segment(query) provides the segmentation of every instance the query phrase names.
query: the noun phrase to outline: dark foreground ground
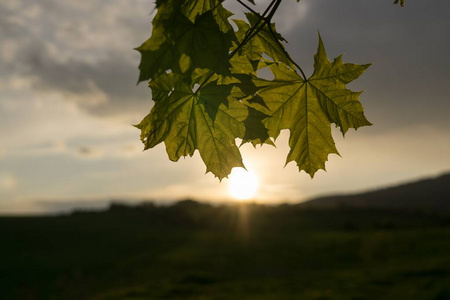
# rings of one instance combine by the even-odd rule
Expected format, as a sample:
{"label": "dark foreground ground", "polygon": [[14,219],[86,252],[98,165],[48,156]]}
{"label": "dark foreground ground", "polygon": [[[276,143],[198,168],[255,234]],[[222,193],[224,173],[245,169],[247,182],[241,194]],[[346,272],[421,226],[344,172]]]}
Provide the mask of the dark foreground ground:
{"label": "dark foreground ground", "polygon": [[294,206],[267,207],[254,205],[214,207],[186,201],[169,208],[156,207],[150,204],[133,208],[117,205],[104,212],[78,212],[69,216],[43,217],[0,218],[0,299],[7,299],[427,299],[450,299],[450,217],[437,212],[417,210],[413,211],[357,209],[343,208],[330,210],[306,209]]}

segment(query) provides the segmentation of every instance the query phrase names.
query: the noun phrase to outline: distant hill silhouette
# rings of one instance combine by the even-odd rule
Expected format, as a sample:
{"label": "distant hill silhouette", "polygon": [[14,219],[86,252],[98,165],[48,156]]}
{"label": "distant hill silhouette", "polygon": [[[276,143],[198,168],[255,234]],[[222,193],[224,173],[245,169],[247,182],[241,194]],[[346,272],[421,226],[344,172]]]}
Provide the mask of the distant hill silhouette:
{"label": "distant hill silhouette", "polygon": [[306,202],[299,204],[299,206],[307,208],[329,208],[348,207],[371,208],[388,208],[411,209],[425,209],[450,211],[450,173],[438,177],[421,180],[415,182],[403,184],[396,186],[358,194],[328,196],[316,198]]}

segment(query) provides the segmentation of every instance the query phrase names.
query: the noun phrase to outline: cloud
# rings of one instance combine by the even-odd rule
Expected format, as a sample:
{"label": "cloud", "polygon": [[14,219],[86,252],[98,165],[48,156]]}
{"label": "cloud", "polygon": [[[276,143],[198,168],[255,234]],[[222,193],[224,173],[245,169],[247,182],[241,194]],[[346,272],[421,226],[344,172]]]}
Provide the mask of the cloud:
{"label": "cloud", "polygon": [[137,155],[142,153],[142,152],[143,147],[142,146],[137,144],[138,143],[129,143],[131,144],[127,144],[121,147],[121,154],[126,157],[133,157]]}
{"label": "cloud", "polygon": [[63,140],[56,138],[56,139],[38,144],[26,146],[21,149],[16,149],[14,152],[9,154],[13,155],[39,156],[48,155],[55,155],[66,154],[70,152],[70,151],[66,144]]}
{"label": "cloud", "polygon": [[17,0],[14,5],[4,2],[0,3],[0,33],[2,37],[2,48],[0,52],[0,78],[4,80],[13,77],[19,77],[33,91],[44,97],[50,94],[59,94],[67,101],[73,101],[88,111],[100,115],[121,114],[125,111],[138,112],[147,111],[150,106],[150,90],[143,85],[136,87],[138,72],[139,54],[133,49],[148,37],[150,20],[148,15],[142,13],[142,7],[148,7],[149,12],[153,5],[150,1],[138,0],[132,1],[114,0],[106,2],[93,0],[85,2],[48,0],[36,2],[31,0]]}
{"label": "cloud", "polygon": [[300,3],[296,3],[292,1],[286,1],[281,4],[279,9],[274,17],[274,22],[276,23],[277,31],[282,33],[287,33],[290,31],[296,31],[302,22],[305,18],[309,10],[309,3],[305,1],[301,1]]}
{"label": "cloud", "polygon": [[84,146],[79,148],[78,147],[77,153],[80,157],[87,158],[98,158],[103,156],[101,155],[103,155],[101,151],[93,147]]}
{"label": "cloud", "polygon": [[18,183],[16,178],[13,175],[4,173],[0,173],[0,191],[8,191],[13,190],[17,187]]}
{"label": "cloud", "polygon": [[[299,24],[303,19],[307,15],[309,7],[309,2],[303,1],[297,3],[294,1],[283,1],[280,5],[277,11],[272,20],[276,25],[277,31],[284,35],[288,31],[296,29]],[[235,14],[232,17],[232,19],[246,19],[244,14],[247,10],[241,5],[235,1],[224,1],[223,4],[226,8]],[[260,1],[255,1],[255,5],[251,5],[248,1],[245,2],[254,10],[262,14],[270,4],[271,0],[258,0]]]}
{"label": "cloud", "polygon": [[[44,97],[50,93],[59,93],[65,100],[74,102],[90,113],[103,116],[133,114],[137,123],[151,107],[151,93],[144,83],[135,87],[138,75],[139,54],[131,49],[142,43],[150,34],[150,13],[153,8],[152,0],[70,1],[44,0],[38,2],[31,0],[16,0],[12,5],[10,0],[0,3],[0,35],[2,39],[2,48],[0,52],[0,78],[2,82],[16,76],[33,91]],[[374,111],[377,115],[401,109],[403,113],[395,118],[385,118],[384,122],[392,124],[399,120],[407,122],[444,122],[447,117],[445,109],[435,110],[436,105],[450,108],[446,96],[449,92],[446,82],[449,76],[448,68],[450,57],[445,52],[450,44],[449,36],[450,22],[445,13],[450,7],[449,1],[444,1],[430,5],[425,1],[413,3],[406,8],[393,7],[391,3],[342,1],[311,1],[303,0],[299,3],[284,1],[275,17],[279,30],[289,41],[288,47],[293,57],[310,75],[313,55],[317,46],[317,30],[321,31],[331,58],[345,51],[350,53],[343,59],[360,63],[374,62],[374,64],[357,84],[358,88],[368,90],[363,96],[368,112]],[[243,7],[236,3],[226,1],[225,5],[238,12],[235,17],[242,17]],[[269,1],[259,1],[255,9],[262,12]],[[423,105],[424,98],[433,105]],[[403,99],[408,99],[408,106],[403,105]],[[371,103],[364,99],[375,99]]]}
{"label": "cloud", "polygon": [[[0,164],[3,188],[0,199],[22,199],[1,206],[0,210],[45,209],[37,206],[24,206],[34,199],[67,199],[68,195],[85,199],[116,197],[156,197],[168,199],[189,196],[208,199],[226,196],[226,180],[221,184],[210,174],[204,176],[205,166],[198,155],[175,163],[169,161],[163,144],[142,154],[138,130],[130,125],[138,123],[151,107],[151,93],[144,83],[136,87],[138,74],[139,54],[131,49],[141,44],[150,35],[153,0],[90,0],[86,1],[32,0],[0,1],[0,135],[1,139]],[[287,47],[294,59],[310,74],[317,45],[317,29],[322,33],[328,54],[332,58],[345,51],[344,62],[375,63],[351,88],[366,91],[361,97],[368,119],[376,125],[347,134],[345,141],[336,135],[338,149],[343,157],[331,156],[327,165],[328,173],[319,171],[313,181],[292,163],[283,169],[288,150],[286,133],[277,140],[277,148],[266,147],[255,149],[246,145],[242,147],[245,164],[259,174],[262,186],[258,197],[266,201],[281,199],[294,201],[322,193],[358,190],[442,172],[450,163],[447,153],[450,145],[448,120],[450,85],[448,86],[450,58],[447,53],[450,43],[449,0],[431,4],[425,1],[413,1],[404,9],[393,6],[391,1],[303,0],[299,2],[284,0],[275,19],[278,29],[289,42]],[[225,1],[234,11],[245,10],[236,1]],[[270,0],[257,1],[261,12]]]}
{"label": "cloud", "polygon": [[0,97],[0,134],[3,140],[8,141],[2,145],[9,154],[22,148],[32,146],[47,145],[49,146],[57,141],[67,142],[68,139],[87,137],[94,137],[109,136],[119,134],[127,129],[131,129],[131,125],[126,126],[105,120],[99,119],[87,114],[75,104],[64,101],[61,97],[55,96],[49,96],[45,98],[40,98],[29,92],[23,91],[14,94],[14,101],[7,98]]}
{"label": "cloud", "polygon": [[5,142],[0,149],[0,157],[7,159],[12,157],[59,156],[63,155],[74,158],[119,159],[129,159],[141,154],[143,146],[139,139],[139,130],[132,126],[128,120],[105,118],[99,118],[80,109],[75,103],[64,101],[56,95],[46,98],[36,98],[32,94],[24,93],[16,93],[14,102],[0,97],[0,135]]}

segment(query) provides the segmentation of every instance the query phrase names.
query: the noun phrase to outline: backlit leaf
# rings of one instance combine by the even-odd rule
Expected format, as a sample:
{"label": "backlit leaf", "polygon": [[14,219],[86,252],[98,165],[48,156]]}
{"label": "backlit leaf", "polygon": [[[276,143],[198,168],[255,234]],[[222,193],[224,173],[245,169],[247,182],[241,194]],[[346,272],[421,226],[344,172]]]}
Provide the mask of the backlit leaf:
{"label": "backlit leaf", "polygon": [[403,8],[404,4],[404,0],[395,0],[394,4],[399,4],[400,1],[400,4]]}
{"label": "backlit leaf", "polygon": [[[197,149],[207,168],[206,172],[211,172],[220,179],[227,177],[233,167],[244,167],[239,149],[236,144],[235,138],[240,138],[246,141],[254,142],[258,140],[262,142],[268,138],[267,130],[261,122],[267,116],[248,107],[232,96],[241,92],[233,92],[234,85],[220,85],[215,82],[209,82],[194,92],[190,86],[182,80],[180,76],[171,73],[162,75],[149,83],[154,95],[155,104],[150,113],[137,127],[141,130],[141,139],[145,145],[145,149],[151,148],[164,141],[170,159],[175,161],[184,156],[192,156]],[[245,126],[249,121],[253,126]]]}
{"label": "backlit leaf", "polygon": [[[271,9],[267,10],[264,18],[255,12],[246,13],[247,20],[233,20],[238,28],[236,32],[228,21],[232,13],[223,7],[222,0],[157,0],[157,13],[153,21],[152,36],[137,49],[141,54],[139,81],[148,80],[155,104],[149,114],[137,126],[141,131],[141,139],[147,149],[164,142],[170,159],[176,161],[181,157],[192,156],[197,149],[208,170],[220,179],[227,177],[233,167],[244,167],[236,138],[244,143],[273,145],[282,130],[288,129],[290,133],[289,142],[290,150],[285,163],[295,160],[300,170],[305,170],[312,178],[319,169],[323,169],[330,153],[338,154],[331,133],[331,124],[336,124],[344,135],[349,129],[370,125],[359,101],[360,92],[349,91],[345,86],[359,77],[370,66],[344,63],[340,55],[332,62],[328,59],[320,35],[318,50],[314,58],[314,74],[307,80],[298,65],[294,63],[284,47],[285,40],[276,30],[275,25],[270,20],[281,1],[271,2]],[[257,78],[266,67],[273,73],[275,80]],[[404,4],[404,0],[394,0],[396,4]]]}
{"label": "backlit leaf", "polygon": [[255,84],[261,88],[256,94],[261,98],[257,101],[249,101],[250,105],[272,117],[264,119],[264,123],[269,130],[269,135],[276,139],[282,129],[289,129],[290,133],[289,141],[290,151],[287,157],[286,164],[291,161],[295,161],[300,170],[305,170],[312,178],[319,169],[325,169],[325,163],[331,153],[338,154],[331,133],[331,122],[341,127],[341,131],[345,133],[349,128],[357,128],[363,126],[371,125],[364,116],[362,107],[358,99],[359,94],[346,89],[345,85],[360,76],[369,65],[344,64],[340,56],[332,63],[327,58],[322,41],[319,36],[319,44],[318,51],[315,57],[315,73],[306,81],[294,71],[281,64],[273,63],[268,65],[276,78],[271,81],[260,79],[255,79]]}
{"label": "backlit leaf", "polygon": [[214,72],[221,74],[225,74],[229,73],[230,64],[228,61],[228,55],[234,35],[230,35],[229,31],[225,32],[221,31],[221,26],[226,27],[224,22],[225,14],[221,19],[221,24],[218,24],[216,19],[211,11],[198,15],[193,22],[180,12],[172,12],[170,8],[166,8],[166,5],[161,5],[153,22],[153,29],[152,36],[144,43],[136,49],[140,52],[142,56],[139,68],[141,72],[140,74],[139,81],[152,79],[168,70],[178,73],[184,73],[191,72],[196,68],[206,68]]}
{"label": "backlit leaf", "polygon": [[[276,62],[281,62],[289,66],[295,70],[295,66],[285,53],[284,48],[279,42],[286,41],[281,35],[276,32],[275,24],[271,24],[272,29],[276,36],[273,36],[267,24],[259,31],[257,35],[248,42],[243,48],[241,52],[244,55],[250,59],[248,60],[258,61],[262,59],[264,52]],[[246,15],[251,25],[242,20],[233,20],[240,30],[237,33],[237,37],[239,41],[243,40],[248,30],[258,22],[259,16],[252,13],[247,13]],[[263,25],[263,22],[259,23]]]}

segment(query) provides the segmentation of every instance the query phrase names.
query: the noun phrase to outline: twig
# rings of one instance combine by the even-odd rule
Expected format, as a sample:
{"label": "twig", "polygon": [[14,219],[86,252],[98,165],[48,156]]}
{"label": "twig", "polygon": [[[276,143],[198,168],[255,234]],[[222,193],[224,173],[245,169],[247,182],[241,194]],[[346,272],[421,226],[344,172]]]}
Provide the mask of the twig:
{"label": "twig", "polygon": [[258,13],[246,4],[240,0],[238,0],[236,1],[242,5],[251,12],[255,14],[256,14]]}

